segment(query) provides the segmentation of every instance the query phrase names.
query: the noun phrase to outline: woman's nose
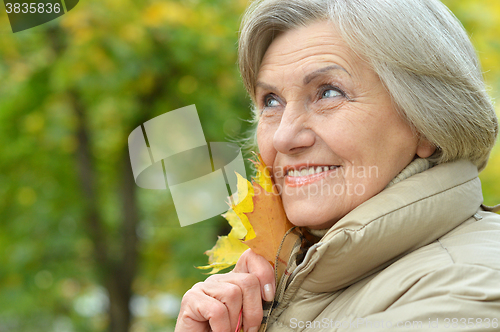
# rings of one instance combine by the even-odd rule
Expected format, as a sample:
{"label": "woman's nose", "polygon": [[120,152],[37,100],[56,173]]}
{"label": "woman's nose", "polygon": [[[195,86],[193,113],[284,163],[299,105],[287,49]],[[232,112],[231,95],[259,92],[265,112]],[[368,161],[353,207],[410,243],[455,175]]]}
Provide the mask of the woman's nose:
{"label": "woman's nose", "polygon": [[280,123],[273,137],[273,143],[276,150],[281,153],[286,154],[292,154],[301,152],[314,144],[315,139],[315,135],[312,129],[308,127],[307,122],[309,116],[305,110],[301,110],[289,103],[284,110]]}

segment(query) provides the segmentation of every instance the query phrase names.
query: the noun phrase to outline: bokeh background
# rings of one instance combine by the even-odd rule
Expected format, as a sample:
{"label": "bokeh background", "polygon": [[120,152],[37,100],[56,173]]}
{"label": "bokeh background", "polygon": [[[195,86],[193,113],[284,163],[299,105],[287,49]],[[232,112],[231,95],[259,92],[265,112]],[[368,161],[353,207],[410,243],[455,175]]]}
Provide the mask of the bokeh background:
{"label": "bokeh background", "polygon": [[[14,34],[10,30],[4,7],[0,8],[0,331],[35,332],[109,331],[114,332],[173,331],[181,295],[195,283],[207,277],[193,266],[206,264],[204,252],[215,243],[218,234],[227,234],[226,222],[220,217],[180,229],[169,192],[137,188],[132,177],[127,145],[128,134],[141,123],[165,112],[196,103],[207,141],[240,140],[249,128],[250,102],[240,81],[236,63],[236,44],[240,18],[248,2],[244,0],[141,0],[82,0],[72,11],[56,20],[35,28]],[[500,91],[500,0],[446,0],[445,2],[465,25],[479,54],[492,98],[498,98]],[[481,175],[486,205],[500,204],[500,150],[497,146],[486,169]]]}

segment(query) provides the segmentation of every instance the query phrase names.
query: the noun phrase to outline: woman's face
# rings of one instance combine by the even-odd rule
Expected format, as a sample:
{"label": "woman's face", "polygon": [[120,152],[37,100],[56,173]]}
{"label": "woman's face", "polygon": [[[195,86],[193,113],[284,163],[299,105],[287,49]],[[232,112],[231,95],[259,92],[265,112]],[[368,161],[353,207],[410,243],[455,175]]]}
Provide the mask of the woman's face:
{"label": "woman's face", "polygon": [[331,227],[334,223],[363,202],[380,192],[417,154],[424,158],[432,155],[433,149],[427,141],[418,139],[410,127],[398,114],[388,93],[371,67],[354,53],[327,22],[318,22],[305,27],[285,32],[275,39],[265,54],[257,79],[256,96],[258,109],[261,113],[257,130],[257,137],[259,149],[265,163],[272,168],[273,178],[281,193],[285,210],[290,221],[296,225],[319,229]]}

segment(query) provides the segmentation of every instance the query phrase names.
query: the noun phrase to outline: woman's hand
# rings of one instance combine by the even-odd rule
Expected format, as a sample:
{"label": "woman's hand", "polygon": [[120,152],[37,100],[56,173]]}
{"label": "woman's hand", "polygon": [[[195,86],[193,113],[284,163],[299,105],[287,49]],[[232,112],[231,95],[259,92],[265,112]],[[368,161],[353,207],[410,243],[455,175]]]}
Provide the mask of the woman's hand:
{"label": "woman's hand", "polygon": [[227,332],[232,332],[236,330],[240,312],[243,307],[243,331],[248,332],[257,332],[263,317],[262,298],[266,301],[272,301],[275,291],[274,270],[270,263],[249,249],[242,254],[233,271],[226,274],[209,276],[204,282],[196,283],[183,297],[175,331],[180,332],[200,332],[204,331]]}

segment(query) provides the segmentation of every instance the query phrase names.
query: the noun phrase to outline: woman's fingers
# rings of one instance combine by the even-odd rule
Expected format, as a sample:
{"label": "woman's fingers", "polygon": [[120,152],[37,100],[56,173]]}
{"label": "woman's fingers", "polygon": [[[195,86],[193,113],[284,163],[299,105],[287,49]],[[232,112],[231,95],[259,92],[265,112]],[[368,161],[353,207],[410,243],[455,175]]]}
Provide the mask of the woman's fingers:
{"label": "woman's fingers", "polygon": [[181,303],[181,307],[176,326],[176,332],[203,332],[207,331],[226,332],[233,332],[236,328],[240,312],[243,307],[243,331],[248,332],[257,331],[261,323],[263,315],[262,300],[271,301],[274,297],[275,289],[274,270],[270,263],[252,251],[248,249],[240,258],[234,270],[228,274],[210,276],[206,281],[195,285],[184,296]]}
{"label": "woman's fingers", "polygon": [[175,332],[199,332],[222,331],[227,332],[231,331],[230,319],[228,309],[222,302],[206,294],[200,289],[195,289],[196,285],[185,294],[181,303],[181,307],[176,326]]}
{"label": "woman's fingers", "polygon": [[272,266],[266,259],[261,256],[256,254],[250,249],[247,249],[241,256],[232,272],[241,273],[248,273],[256,276],[259,281],[261,289],[261,294],[262,298],[266,301],[272,301],[274,297],[276,287],[275,282],[274,274],[274,270]]}
{"label": "woman's fingers", "polygon": [[263,315],[261,292],[261,286],[257,277],[248,273],[230,273],[226,274],[210,276],[205,282],[199,283],[193,286],[184,296],[181,303],[181,307],[175,331],[192,332],[210,331],[233,332],[236,328],[241,308],[243,308],[243,329],[246,331],[260,326]]}
{"label": "woman's fingers", "polygon": [[[229,273],[222,275],[216,275],[208,278],[206,282],[209,287],[214,283],[220,283],[225,285],[229,284],[238,286],[241,292],[243,308],[243,324],[244,332],[251,328],[260,326],[262,320],[263,314],[261,291],[261,286],[258,278],[254,275],[247,273]],[[239,309],[237,313],[239,315]],[[237,315],[236,317],[236,323],[237,321]]]}
{"label": "woman's fingers", "polygon": [[204,283],[198,285],[202,285],[201,289],[205,294],[214,298],[221,302],[226,306],[232,330],[231,332],[235,330],[242,306],[248,305],[249,306],[255,305],[255,301],[248,292],[256,292],[254,290],[243,288],[238,284],[237,278],[230,278],[226,281],[223,275],[216,275],[208,278]]}
{"label": "woman's fingers", "polygon": [[203,331],[228,331],[233,332],[236,328],[239,314],[242,304],[242,296],[241,289],[236,285],[230,283],[212,282],[197,283],[185,294],[181,303],[181,308],[176,327],[176,331],[196,332]]}

